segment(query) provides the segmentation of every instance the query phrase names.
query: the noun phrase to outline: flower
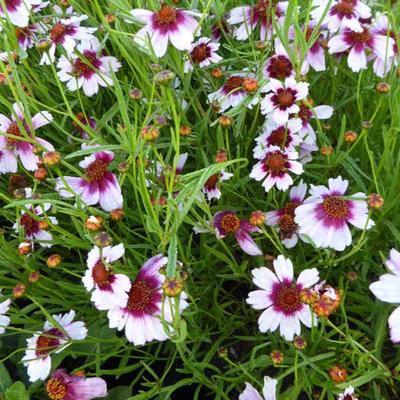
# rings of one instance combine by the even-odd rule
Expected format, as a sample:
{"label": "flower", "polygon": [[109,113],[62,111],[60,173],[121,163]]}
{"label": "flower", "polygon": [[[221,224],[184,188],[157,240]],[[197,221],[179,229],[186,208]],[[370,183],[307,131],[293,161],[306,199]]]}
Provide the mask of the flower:
{"label": "flower", "polygon": [[276,400],[276,386],[278,382],[276,379],[273,379],[268,376],[264,376],[263,397],[258,392],[250,383],[246,382],[246,387],[244,391],[239,395],[239,400]]}
{"label": "flower", "polygon": [[94,96],[98,91],[100,86],[105,87],[113,85],[112,73],[120,70],[121,64],[115,57],[99,55],[100,45],[99,40],[95,38],[91,40],[84,40],[76,47],[80,55],[73,54],[68,58],[62,54],[57,64],[57,68],[61,70],[57,72],[60,81],[67,82],[67,88],[71,91],[75,91],[82,87],[86,96]]}
{"label": "flower", "polygon": [[82,128],[77,122],[73,121],[72,122],[73,126],[80,135],[82,139],[87,140],[90,138],[90,137],[86,130],[86,127],[88,127],[87,130],[95,130],[97,123],[95,118],[91,116],[86,115],[82,112],[78,112],[75,116],[80,123],[85,127]]}
{"label": "flower", "polygon": [[[143,345],[147,342],[155,340],[163,341],[168,339],[168,333],[172,328],[170,325],[173,319],[174,300],[162,297],[162,286],[165,280],[165,276],[160,274],[159,270],[167,264],[168,258],[160,254],[149,259],[142,267],[136,278],[131,284],[127,299],[124,305],[111,308],[108,312],[109,324],[110,328],[125,329],[125,334],[128,340],[136,345]],[[181,312],[189,305],[186,301],[186,295],[183,291],[179,299],[179,312]]]}
{"label": "flower", "polygon": [[107,386],[105,381],[101,378],[96,377],[90,378],[86,378],[82,376],[72,375],[68,374],[64,368],[55,370],[46,384],[46,390],[50,399],[57,400],[89,400],[107,396]]}
{"label": "flower", "polygon": [[222,239],[230,234],[234,234],[237,242],[243,251],[250,255],[255,256],[262,255],[262,251],[260,249],[250,236],[250,233],[259,232],[259,228],[251,225],[248,220],[242,219],[241,221],[235,212],[230,210],[226,210],[215,213],[213,220],[213,225],[217,238],[218,239]]}
{"label": "flower", "polygon": [[390,59],[394,56],[394,41],[392,38],[372,30],[364,24],[362,27],[362,31],[356,32],[347,28],[341,31],[338,35],[331,38],[328,43],[329,52],[330,54],[341,53],[349,49],[350,51],[346,62],[353,72],[358,72],[362,69],[367,69],[367,55],[370,51],[377,57],[383,61]]}
{"label": "flower", "polygon": [[308,73],[310,65],[315,71],[326,71],[325,54],[323,42],[325,40],[326,34],[325,34],[319,30],[314,32],[317,25],[315,21],[310,21],[305,29],[305,38],[307,42],[310,42],[312,37],[316,35],[316,40],[308,50],[302,65],[301,72],[303,75]]}
{"label": "flower", "polygon": [[237,40],[246,40],[251,32],[256,29],[257,25],[260,24],[260,40],[263,41],[270,40],[273,35],[273,26],[272,17],[276,18],[278,23],[282,21],[288,6],[289,1],[283,1],[279,2],[276,0],[271,1],[269,0],[258,0],[254,6],[241,6],[233,8],[230,12],[227,22],[233,25],[240,24],[239,27],[235,29],[234,35]]}
{"label": "flower", "polygon": [[260,316],[258,320],[259,330],[264,333],[268,331],[273,332],[279,327],[281,336],[290,341],[293,340],[294,335],[300,335],[301,331],[300,322],[309,328],[316,323],[316,317],[312,312],[309,307],[302,303],[300,294],[303,288],[308,288],[315,284],[319,279],[319,274],[316,268],[302,270],[296,282],[294,281],[293,274],[293,265],[291,261],[280,254],[273,263],[275,273],[265,267],[255,268],[252,272],[254,284],[262,290],[251,291],[245,301],[255,309],[260,310],[265,309]]}
{"label": "flower", "polygon": [[358,399],[354,394],[354,389],[351,385],[347,387],[344,392],[339,395],[338,400],[358,400]]}
{"label": "flower", "polygon": [[289,77],[295,77],[295,72],[292,63],[284,47],[280,41],[275,41],[275,53],[271,57],[267,59],[263,67],[263,76],[267,79],[273,78],[276,79],[283,80]]}
{"label": "flower", "polygon": [[143,9],[134,9],[129,12],[135,18],[146,25],[135,34],[134,41],[138,44],[148,46],[148,41],[150,41],[151,47],[157,57],[162,57],[166,53],[169,40],[173,46],[179,50],[191,50],[191,43],[193,42],[195,32],[199,33],[199,23],[192,17],[200,15],[197,13],[172,7],[165,4],[156,12]]}
{"label": "flower", "polygon": [[6,116],[0,113],[0,132],[6,135],[0,137],[0,173],[17,172],[17,158],[19,158],[24,168],[29,171],[35,171],[39,166],[39,158],[34,152],[35,144],[49,151],[55,151],[54,147],[47,141],[36,136],[33,138],[30,131],[30,126],[35,130],[50,123],[53,119],[52,115],[46,111],[39,112],[32,117],[31,121],[31,125],[26,121],[23,108],[21,103],[14,103],[13,108],[13,114],[10,119]]}
{"label": "flower", "polygon": [[33,47],[34,43],[34,39],[36,39],[36,33],[40,31],[39,25],[35,24],[29,24],[28,26],[22,27],[17,28],[15,32],[18,42],[19,46],[24,50],[26,51],[28,49]]}
{"label": "flower", "polygon": [[261,159],[254,165],[250,174],[250,177],[258,181],[264,180],[262,185],[267,193],[276,184],[277,189],[285,191],[292,185],[293,181],[292,177],[289,175],[289,171],[299,176],[303,171],[303,167],[301,163],[295,160],[298,158],[298,153],[290,149],[281,150],[279,146],[269,146],[264,153],[257,154]]}
{"label": "flower", "polygon": [[106,211],[111,211],[118,208],[122,208],[123,199],[120,186],[114,174],[109,171],[109,165],[114,157],[114,153],[110,151],[102,151],[98,152],[94,151],[91,155],[86,157],[78,165],[85,170],[85,177],[76,177],[66,176],[56,179],[56,190],[64,197],[72,197],[76,195],[80,196],[83,201],[88,205],[93,205],[99,203],[102,208]]}
{"label": "flower", "polygon": [[286,248],[293,248],[297,243],[300,236],[298,232],[298,225],[294,222],[296,208],[303,203],[307,190],[307,185],[301,181],[297,186],[292,187],[289,194],[290,202],[286,203],[283,208],[265,213],[265,221],[268,226],[277,226],[278,231],[280,234],[281,239]]}
{"label": "flower", "polygon": [[187,72],[193,70],[193,66],[196,65],[201,68],[208,66],[213,63],[217,63],[223,59],[216,53],[221,44],[212,42],[209,38],[205,37],[200,37],[196,42],[191,44],[191,48],[189,51],[189,59],[185,63],[184,68],[184,72]]}
{"label": "flower", "polygon": [[317,7],[310,13],[313,19],[319,22],[323,18],[327,8],[330,7],[325,17],[322,22],[323,25],[327,25],[328,30],[332,33],[334,33],[343,28],[348,28],[356,32],[362,32],[362,27],[359,19],[367,19],[371,17],[371,12],[370,7],[358,0],[314,0],[312,5]]}
{"label": "flower", "polygon": [[308,90],[309,84],[305,82],[297,82],[293,77],[287,77],[283,83],[276,79],[272,78],[270,80],[262,91],[270,92],[261,102],[261,110],[264,115],[267,115],[277,123],[279,124],[283,124],[287,122],[290,114],[298,113],[300,109],[296,102],[305,98],[308,94]]}
{"label": "flower", "polygon": [[230,179],[233,175],[234,174],[226,172],[223,170],[219,173],[217,173],[210,176],[204,185],[202,189],[202,191],[210,202],[213,198],[218,200],[221,196],[221,192],[218,186],[220,182],[226,181]]}
{"label": "flower", "polygon": [[123,244],[115,246],[108,246],[101,249],[96,245],[88,254],[87,263],[88,268],[82,280],[85,287],[89,292],[93,290],[91,298],[91,301],[95,303],[96,308],[100,310],[107,310],[116,305],[125,305],[128,297],[127,293],[130,289],[131,285],[129,278],[123,274],[117,274],[113,273],[110,264],[123,256],[125,250]]}
{"label": "flower", "polygon": [[341,251],[351,244],[352,238],[348,223],[360,229],[369,229],[374,226],[374,222],[368,218],[368,207],[365,193],[357,193],[349,198],[343,197],[348,187],[348,181],[340,177],[328,179],[328,187],[311,185],[310,193],[311,195],[303,204],[296,208],[295,213],[295,221],[299,226],[299,233],[304,236],[303,240],[312,241],[316,247],[330,248]]}
{"label": "flower", "polygon": [[10,319],[8,316],[4,315],[8,312],[11,301],[12,300],[8,299],[0,303],[0,334],[4,334],[5,333],[5,329],[10,323]]}
{"label": "flower", "polygon": [[[374,282],[368,287],[379,300],[390,303],[400,304],[400,294],[399,290],[400,286],[400,252],[395,249],[391,249],[389,258],[386,262],[386,266],[390,272],[380,276],[379,281]],[[400,343],[400,305],[390,315],[388,321],[390,332],[390,337],[393,343]]]}
{"label": "flower", "polygon": [[32,0],[5,0],[4,2],[6,9],[4,9],[2,4],[0,4],[0,17],[5,18],[7,15],[12,24],[20,27],[24,27],[28,25],[29,21],[30,12],[32,8]]}
{"label": "flower", "polygon": [[27,370],[31,383],[40,380],[44,380],[50,372],[51,368],[51,363],[50,352],[59,353],[71,344],[71,340],[82,340],[86,338],[87,332],[84,322],[80,321],[72,322],[76,313],[72,309],[68,314],[64,314],[51,315],[56,322],[54,326],[51,322],[46,321],[42,332],[35,333],[33,337],[27,339],[27,348],[22,359],[24,366],[27,366]]}
{"label": "flower", "polygon": [[78,41],[84,40],[89,41],[95,39],[92,34],[96,31],[96,28],[80,27],[81,22],[89,18],[85,15],[79,16],[72,16],[66,19],[60,19],[53,25],[49,31],[50,37],[51,45],[47,52],[44,53],[40,61],[40,65],[53,63],[55,58],[55,53],[57,45],[60,44],[65,50],[68,56],[71,56]]}

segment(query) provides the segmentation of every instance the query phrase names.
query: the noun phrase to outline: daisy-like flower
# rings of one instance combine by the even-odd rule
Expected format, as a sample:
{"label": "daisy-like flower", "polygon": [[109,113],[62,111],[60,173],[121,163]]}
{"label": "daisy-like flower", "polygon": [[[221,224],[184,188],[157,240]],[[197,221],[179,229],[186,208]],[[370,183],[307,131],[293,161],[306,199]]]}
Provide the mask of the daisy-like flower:
{"label": "daisy-like flower", "polygon": [[105,381],[101,378],[96,377],[88,378],[83,376],[71,375],[64,369],[57,369],[51,376],[51,377],[46,384],[46,390],[50,399],[59,400],[91,400],[93,399],[107,396],[107,386]]}
{"label": "daisy-like flower", "polygon": [[311,14],[312,18],[318,22],[322,19],[325,12],[328,7],[330,7],[323,21],[323,25],[327,25],[328,30],[332,33],[334,33],[343,28],[348,28],[356,32],[362,32],[363,29],[359,19],[367,19],[371,17],[371,8],[359,0],[314,0],[313,5],[315,7]]}
{"label": "daisy-like flower", "polygon": [[29,21],[30,12],[32,8],[32,0],[4,0],[5,10],[2,4],[0,4],[0,17],[5,18],[7,15],[12,24],[20,27],[24,27],[28,25]]}
{"label": "daisy-like flower", "polygon": [[6,315],[4,315],[8,312],[11,301],[12,300],[8,299],[0,303],[0,334],[4,334],[5,333],[5,329],[10,323],[10,318]]}
{"label": "daisy-like flower", "polygon": [[225,172],[223,169],[220,173],[214,174],[207,180],[202,189],[202,191],[210,202],[213,198],[218,200],[221,196],[221,192],[219,188],[219,183],[225,181],[229,180],[233,175],[232,173]]}
{"label": "daisy-like flower", "polygon": [[350,49],[347,60],[347,65],[351,68],[353,72],[358,72],[362,69],[367,69],[367,53],[372,52],[375,56],[384,61],[393,57],[394,55],[394,42],[392,38],[374,31],[364,24],[362,27],[362,31],[358,32],[353,31],[347,28],[342,30],[338,35],[331,38],[328,43],[329,52],[330,54],[341,53],[349,49]]}
{"label": "daisy-like flower", "polygon": [[63,55],[59,59],[57,66],[60,70],[57,74],[61,82],[67,82],[67,87],[71,92],[82,88],[86,96],[93,96],[98,92],[99,86],[104,87],[113,85],[112,72],[116,72],[120,69],[121,64],[115,57],[99,55],[100,45],[99,40],[95,38],[91,40],[84,40],[76,47],[81,55],[74,54],[69,58]]}
{"label": "daisy-like flower", "polygon": [[235,29],[234,35],[237,40],[246,40],[254,29],[255,30],[258,25],[260,26],[260,41],[270,40],[273,35],[273,24],[272,19],[275,18],[277,22],[282,21],[288,6],[289,1],[267,0],[258,0],[254,6],[241,6],[233,8],[230,12],[230,15],[228,19],[228,23],[234,25],[240,24],[238,28]]}
{"label": "daisy-like flower", "polygon": [[284,191],[288,189],[293,183],[293,178],[289,175],[289,171],[299,176],[303,171],[303,167],[301,163],[297,161],[299,154],[291,149],[282,150],[279,146],[271,146],[266,149],[264,153],[260,152],[259,156],[262,157],[253,167],[249,176],[257,181],[263,180],[262,185],[267,193],[276,184],[277,189]]}
{"label": "daisy-like flower", "polygon": [[19,46],[24,50],[26,51],[28,49],[33,47],[35,39],[36,39],[36,33],[38,33],[40,29],[38,25],[36,24],[30,24],[25,27],[20,27],[15,30],[15,32]]}
{"label": "daisy-like flower", "polygon": [[358,399],[354,394],[354,389],[350,384],[350,386],[346,388],[344,392],[339,395],[338,400],[358,400]]}
{"label": "daisy-like flower", "polygon": [[[34,152],[35,144],[48,151],[55,151],[54,147],[47,141],[35,136],[33,139],[28,123],[25,118],[24,111],[20,103],[14,103],[13,108],[13,114],[10,119],[6,116],[0,113],[0,173],[17,172],[17,159],[19,158],[24,168],[29,171],[33,171],[38,168],[39,158]],[[52,115],[45,110],[34,115],[31,120],[31,126],[35,130],[50,123],[53,119]]]}
{"label": "daisy-like flower", "polygon": [[[317,39],[307,52],[300,72],[304,75],[309,71],[310,66],[316,71],[326,71],[325,55],[325,51],[323,43],[327,35],[320,31],[317,34]],[[311,37],[315,35],[316,22],[312,20],[305,29],[305,38],[307,42],[310,41]]]}
{"label": "daisy-like flower", "polygon": [[167,50],[169,40],[173,46],[179,50],[191,50],[191,45],[194,39],[195,32],[200,33],[198,22],[192,17],[197,17],[201,14],[176,8],[163,4],[159,10],[155,12],[143,9],[134,9],[129,12],[135,18],[146,25],[136,33],[134,39],[137,44],[148,47],[149,40],[154,53],[158,57],[164,56]]}
{"label": "daisy-like flower", "polygon": [[50,28],[49,33],[51,45],[47,52],[44,52],[40,61],[40,65],[53,63],[55,59],[55,53],[57,45],[61,45],[65,50],[68,56],[71,56],[78,41],[84,40],[89,41],[95,39],[93,35],[97,28],[80,27],[81,22],[89,18],[85,15],[80,16],[72,16],[67,19],[61,19]]}
{"label": "daisy-like flower", "polygon": [[239,400],[276,400],[276,386],[278,382],[276,379],[273,379],[268,376],[264,377],[263,395],[261,396],[257,390],[249,383],[246,382],[246,386],[244,391],[239,395]]}
{"label": "daisy-like flower", "polygon": [[[390,272],[380,276],[379,281],[373,282],[369,287],[375,296],[381,301],[389,303],[400,304],[400,294],[399,290],[400,284],[400,252],[395,249],[391,249],[389,258],[386,262],[386,266]],[[400,305],[390,315],[388,321],[390,332],[390,337],[393,343],[400,343]]]}
{"label": "daisy-like flower", "polygon": [[[225,112],[228,108],[237,106],[238,105],[248,98],[249,93],[245,91],[243,87],[244,81],[246,77],[254,78],[253,74],[238,73],[229,77],[221,88],[215,92],[208,95],[209,101],[212,102],[218,102],[220,110],[220,112]],[[259,101],[255,96],[250,102],[248,106],[250,108]]]}
{"label": "daisy-like flower", "polygon": [[308,306],[302,303],[301,298],[301,291],[314,285],[319,279],[319,274],[317,268],[307,269],[303,270],[295,282],[293,275],[293,265],[291,261],[280,254],[273,263],[275,273],[266,267],[262,267],[252,270],[253,282],[260,290],[250,292],[246,301],[249,304],[255,309],[260,310],[264,310],[258,320],[259,330],[264,333],[268,331],[273,332],[279,327],[281,335],[287,340],[291,341],[295,335],[300,335],[301,331],[301,323],[309,328],[316,323],[317,319]]}
{"label": "daisy-like flower", "polygon": [[263,70],[263,76],[267,79],[273,78],[276,79],[283,80],[289,77],[295,77],[295,72],[292,63],[285,49],[280,41],[275,41],[275,51],[274,55],[267,59],[264,65]]}
{"label": "daisy-like flower", "polygon": [[[168,330],[172,329],[168,324],[172,324],[173,318],[172,309],[175,307],[170,298],[163,298],[162,287],[166,277],[158,271],[167,264],[168,258],[160,254],[151,258],[143,265],[134,281],[131,285],[127,300],[124,305],[111,308],[108,312],[109,324],[110,328],[125,329],[125,334],[128,340],[136,345],[143,345],[147,342],[155,340],[163,341],[168,339]],[[179,312],[181,312],[189,305],[186,301],[186,294],[182,291],[179,301]]]}
{"label": "daisy-like flower", "polygon": [[73,197],[77,195],[88,205],[93,205],[99,203],[103,210],[108,211],[112,211],[116,209],[122,208],[123,200],[120,186],[117,179],[114,174],[109,171],[109,165],[112,161],[114,157],[114,153],[110,151],[104,151],[96,152],[94,147],[94,153],[79,163],[79,166],[85,170],[85,176],[81,178],[77,177],[66,176],[62,178],[57,178],[56,183],[56,190],[64,197]]}
{"label": "daisy-like flower", "polygon": [[91,300],[99,310],[107,310],[115,306],[121,306],[126,304],[128,297],[127,293],[130,289],[131,285],[130,279],[126,275],[113,273],[110,264],[122,257],[125,249],[122,243],[113,247],[108,246],[101,249],[96,246],[88,253],[87,266],[88,268],[82,280],[87,291],[92,291]]}
{"label": "daisy-like flower", "polygon": [[257,144],[253,151],[254,157],[257,159],[263,159],[269,147],[274,146],[280,147],[282,149],[292,149],[299,145],[302,140],[298,134],[302,127],[302,122],[300,118],[289,119],[288,124],[278,124],[273,121],[267,120],[263,128],[263,133],[255,139]]}
{"label": "daisy-like flower", "polygon": [[281,239],[286,248],[292,248],[297,244],[299,236],[298,229],[298,225],[294,222],[296,208],[303,203],[307,190],[307,185],[301,181],[299,185],[292,187],[289,194],[290,201],[286,203],[283,208],[273,211],[267,212],[265,215],[265,223],[269,226],[277,226],[278,231],[280,234]]}
{"label": "daisy-like flower", "polygon": [[365,193],[357,193],[349,197],[344,197],[346,191],[348,186],[348,182],[340,176],[334,179],[330,178],[328,181],[328,187],[311,185],[310,195],[302,205],[298,206],[295,211],[295,221],[299,226],[299,233],[305,236],[303,240],[307,241],[311,240],[316,247],[330,248],[341,251],[351,244],[352,236],[348,224],[349,223],[359,229],[369,229],[374,226],[374,222],[368,218],[368,207]]}
{"label": "daisy-like flower", "polygon": [[86,338],[87,332],[84,322],[80,321],[73,322],[76,312],[72,309],[69,313],[53,315],[53,319],[58,323],[55,327],[51,322],[46,321],[42,332],[38,332],[32,337],[27,340],[27,348],[22,359],[23,363],[27,368],[29,379],[32,383],[38,380],[44,380],[49,375],[51,368],[51,363],[50,352],[59,353],[71,344],[71,340],[82,340]]}
{"label": "daisy-like flower", "polygon": [[235,235],[237,242],[243,251],[250,255],[255,256],[263,255],[260,249],[251,237],[249,233],[259,232],[259,228],[251,225],[248,220],[243,219],[239,219],[235,211],[226,210],[215,213],[213,220],[213,225],[217,238],[218,239],[222,239],[231,234]]}
{"label": "daisy-like flower", "polygon": [[185,63],[184,68],[184,72],[192,71],[194,66],[197,66],[201,68],[208,66],[213,63],[217,63],[222,60],[222,57],[217,54],[217,52],[221,44],[212,42],[209,38],[205,37],[200,37],[196,42],[191,45],[191,49],[189,51],[189,59]]}
{"label": "daisy-like flower", "polygon": [[284,84],[277,79],[271,78],[262,91],[269,92],[261,102],[261,112],[269,117],[279,124],[285,124],[288,120],[290,115],[299,112],[301,108],[295,103],[307,97],[309,84],[305,82],[297,82],[294,78],[290,77],[285,79]]}

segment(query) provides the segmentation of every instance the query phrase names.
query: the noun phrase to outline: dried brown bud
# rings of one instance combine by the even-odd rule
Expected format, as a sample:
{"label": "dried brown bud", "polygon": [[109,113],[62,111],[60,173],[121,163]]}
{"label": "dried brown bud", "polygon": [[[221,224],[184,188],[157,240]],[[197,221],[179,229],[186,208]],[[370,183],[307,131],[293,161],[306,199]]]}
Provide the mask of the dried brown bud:
{"label": "dried brown bud", "polygon": [[110,212],[110,216],[113,221],[119,221],[123,219],[124,215],[124,211],[121,209],[116,209]]}
{"label": "dried brown bud", "polygon": [[192,132],[192,128],[191,127],[187,125],[184,125],[180,127],[180,135],[183,136],[189,136],[191,133]]}
{"label": "dried brown bud", "polygon": [[222,115],[219,119],[219,124],[223,127],[227,127],[231,126],[233,122],[233,118],[229,116],[225,115]]}
{"label": "dried brown bud", "polygon": [[34,171],[34,177],[36,180],[43,181],[47,178],[47,172],[45,168],[39,167],[38,169]]}
{"label": "dried brown bud", "polygon": [[379,82],[375,87],[375,88],[378,93],[385,94],[389,92],[391,88],[391,86],[386,82]]}
{"label": "dried brown bud", "polygon": [[57,267],[61,264],[62,260],[62,256],[56,253],[51,255],[50,255],[47,259],[46,263],[49,268],[55,268]]}

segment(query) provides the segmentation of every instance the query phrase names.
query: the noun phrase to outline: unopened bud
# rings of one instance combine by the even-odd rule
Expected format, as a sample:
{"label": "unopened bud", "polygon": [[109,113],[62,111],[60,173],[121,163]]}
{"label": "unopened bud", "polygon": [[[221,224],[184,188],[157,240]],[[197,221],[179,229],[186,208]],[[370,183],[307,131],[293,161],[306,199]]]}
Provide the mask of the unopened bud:
{"label": "unopened bud", "polygon": [[159,137],[160,133],[160,131],[158,127],[154,126],[149,126],[142,128],[141,133],[142,140],[143,139],[148,142],[153,142]]}
{"label": "unopened bud", "polygon": [[111,210],[110,216],[113,221],[119,221],[123,219],[124,215],[124,211],[121,209],[116,209],[112,211]]}
{"label": "unopened bud", "polygon": [[307,343],[305,339],[300,336],[295,336],[293,341],[293,345],[295,349],[300,350],[302,350],[306,348],[307,347]]}
{"label": "unopened bud", "polygon": [[172,71],[168,70],[164,70],[157,73],[154,78],[156,83],[159,84],[163,85],[167,85],[175,78],[175,74]]}
{"label": "unopened bud", "polygon": [[223,75],[223,71],[219,68],[213,68],[211,72],[211,76],[216,79],[220,79]]}
{"label": "unopened bud", "polygon": [[29,282],[33,283],[37,282],[40,278],[40,273],[35,271],[30,273],[28,278]]}
{"label": "unopened bud", "polygon": [[41,230],[45,230],[49,229],[49,225],[46,221],[42,220],[38,222],[38,228]]}
{"label": "unopened bud", "polygon": [[347,380],[347,370],[339,366],[335,366],[329,369],[329,374],[331,378],[335,383],[339,383],[344,382]]}
{"label": "unopened bud", "polygon": [[39,42],[36,43],[36,47],[39,51],[44,52],[50,49],[51,45],[52,45],[52,41],[50,39],[44,38],[37,41]]}
{"label": "unopened bud", "polygon": [[46,263],[49,268],[56,268],[60,265],[62,261],[62,256],[56,253],[51,255],[47,258],[47,259]]}
{"label": "unopened bud", "polygon": [[231,126],[233,122],[233,118],[229,116],[225,115],[224,115],[219,118],[219,124],[223,127],[227,127]]}
{"label": "unopened bud", "polygon": [[328,156],[333,154],[333,147],[331,146],[322,146],[321,149],[321,154],[324,156]]}
{"label": "unopened bud", "polygon": [[358,279],[358,275],[357,272],[353,271],[349,271],[347,275],[348,280],[351,281],[356,281]]}
{"label": "unopened bud", "polygon": [[215,159],[214,157],[216,163],[223,163],[227,161],[228,159],[228,154],[226,150],[224,149],[219,149],[216,154]]}
{"label": "unopened bud", "polygon": [[344,141],[351,143],[355,142],[358,136],[356,132],[349,130],[344,133]]}
{"label": "unopened bud", "polygon": [[265,213],[261,211],[255,211],[251,213],[249,220],[250,224],[254,226],[260,226],[264,224],[265,222]]}
{"label": "unopened bud", "polygon": [[59,152],[55,151],[50,151],[43,154],[43,164],[47,165],[48,166],[52,166],[56,165],[60,162],[61,156]]}
{"label": "unopened bud", "polygon": [[382,196],[378,194],[373,193],[369,195],[368,196],[367,201],[369,206],[372,208],[376,208],[377,209],[381,208],[384,204],[384,200]]}
{"label": "unopened bud", "polygon": [[258,88],[259,85],[257,80],[255,78],[247,77],[245,79],[244,77],[242,88],[243,86],[243,90],[249,93],[251,93],[255,92]]}
{"label": "unopened bud", "polygon": [[13,289],[12,293],[13,297],[18,298],[22,297],[25,294],[26,290],[26,286],[24,284],[20,283],[13,288]]}
{"label": "unopened bud", "polygon": [[94,239],[95,244],[99,247],[105,247],[111,245],[112,241],[112,239],[110,235],[106,232],[101,232],[97,234],[96,235]]}
{"label": "unopened bud", "polygon": [[143,92],[139,89],[138,88],[134,88],[129,91],[129,95],[130,99],[135,100],[140,100],[143,96]]}
{"label": "unopened bud", "polygon": [[259,50],[263,50],[267,48],[267,43],[264,41],[257,41],[255,44],[256,49]]}
{"label": "unopened bud", "polygon": [[23,255],[27,255],[31,253],[33,250],[33,244],[30,242],[27,241],[20,243],[18,247],[19,254]]}
{"label": "unopened bud", "polygon": [[192,132],[192,128],[191,127],[187,125],[184,125],[180,127],[180,135],[183,136],[189,136],[191,133]]}
{"label": "unopened bud", "polygon": [[176,297],[180,295],[183,289],[183,282],[181,279],[175,278],[166,278],[162,286],[164,294],[169,297]]}
{"label": "unopened bud", "polygon": [[284,356],[282,352],[278,350],[273,350],[270,354],[271,359],[274,364],[279,364],[283,363],[284,359]]}
{"label": "unopened bud", "polygon": [[361,124],[362,128],[367,129],[369,129],[373,127],[373,125],[371,121],[365,120],[367,121],[363,121]]}
{"label": "unopened bud", "polygon": [[95,216],[91,215],[93,216],[88,217],[85,222],[85,227],[90,231],[95,231],[99,230],[102,226],[103,222],[103,218],[100,216]]}
{"label": "unopened bud", "polygon": [[378,93],[385,94],[389,92],[391,88],[391,86],[386,82],[379,82],[375,87],[375,88]]}
{"label": "unopened bud", "polygon": [[116,20],[116,19],[115,15],[110,14],[106,14],[104,17],[106,22],[109,24],[113,24]]}
{"label": "unopened bud", "polygon": [[47,178],[47,172],[45,168],[40,167],[34,171],[34,177],[36,180],[43,181]]}

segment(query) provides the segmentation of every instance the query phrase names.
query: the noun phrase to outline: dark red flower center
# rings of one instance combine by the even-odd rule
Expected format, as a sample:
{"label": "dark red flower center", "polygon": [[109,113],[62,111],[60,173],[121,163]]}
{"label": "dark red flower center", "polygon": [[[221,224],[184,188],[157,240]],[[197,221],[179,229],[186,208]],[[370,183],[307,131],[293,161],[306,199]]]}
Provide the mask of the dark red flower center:
{"label": "dark red flower center", "polygon": [[355,5],[353,0],[341,0],[335,7],[337,12],[341,14],[348,15],[348,16],[352,15],[354,8]]}
{"label": "dark red flower center", "polygon": [[26,235],[31,235],[38,232],[40,230],[39,227],[39,222],[37,221],[29,215],[25,214],[21,216],[20,221],[20,225],[23,226]]}
{"label": "dark red flower center", "polygon": [[299,106],[300,110],[298,116],[303,122],[307,122],[311,119],[312,115],[312,113],[310,109],[307,105],[303,104],[302,104]]}
{"label": "dark red flower center", "polygon": [[324,199],[323,203],[323,207],[325,212],[329,217],[336,218],[343,218],[347,216],[348,212],[348,206],[346,200],[345,201],[342,197],[336,196],[329,196]]}
{"label": "dark red flower center", "polygon": [[240,89],[242,89],[244,78],[240,76],[231,76],[225,83],[223,87],[223,89],[225,93],[229,93],[233,91],[237,91]]}
{"label": "dark red flower center", "polygon": [[66,386],[60,379],[56,378],[50,378],[46,385],[46,389],[48,396],[51,400],[64,400],[66,396],[67,392],[67,390]]}
{"label": "dark red flower center", "polygon": [[57,43],[61,42],[60,41],[64,36],[67,28],[66,25],[63,24],[59,22],[60,23],[56,23],[54,27],[50,30],[50,37],[53,42]]}
{"label": "dark red flower center", "polygon": [[280,218],[278,222],[279,230],[282,239],[286,239],[291,238],[296,231],[297,231],[298,226],[294,221],[294,217],[290,214],[285,214],[280,217]]}
{"label": "dark red flower center", "polygon": [[255,8],[256,12],[260,14],[264,14],[269,11],[277,5],[278,1],[279,0],[259,0],[256,5]]}
{"label": "dark red flower center", "polygon": [[97,182],[102,180],[108,170],[108,167],[109,163],[100,159],[98,159],[94,161],[85,169],[85,173],[90,183],[91,182]]}
{"label": "dark red flower center", "polygon": [[147,284],[145,280],[140,280],[134,282],[130,290],[128,299],[127,308],[132,311],[139,311],[141,312],[149,310],[152,302],[154,289]]}
{"label": "dark red flower center", "polygon": [[73,74],[78,77],[85,76],[89,74],[94,72],[99,66],[100,64],[95,52],[91,51],[86,51],[83,53],[84,57],[83,59],[79,58],[78,57],[74,63],[73,70]]}
{"label": "dark red flower center", "polygon": [[[23,135],[17,123],[15,122],[13,122],[8,128],[6,132],[7,134],[20,137],[23,137]],[[16,143],[20,141],[19,139],[12,137],[7,137],[7,146],[9,147],[13,147]]]}
{"label": "dark red flower center", "polygon": [[240,228],[240,221],[236,214],[231,213],[224,216],[221,220],[221,226],[224,231],[228,233],[233,233],[237,232]]}
{"label": "dark red flower center", "polygon": [[159,11],[155,14],[155,19],[158,24],[163,25],[169,25],[175,23],[177,19],[177,10],[167,5],[163,5]]}
{"label": "dark red flower center", "polygon": [[211,54],[209,46],[206,43],[202,43],[194,47],[190,54],[190,57],[193,63],[198,64],[210,57]]}
{"label": "dark red flower center", "polygon": [[359,43],[364,43],[368,42],[371,38],[371,34],[369,30],[366,28],[364,28],[362,32],[351,32],[351,36],[353,41]]}
{"label": "dark red flower center", "polygon": [[205,188],[209,190],[214,189],[216,186],[220,176],[218,173],[210,176],[204,185]]}
{"label": "dark red flower center", "polygon": [[38,337],[36,344],[36,355],[41,356],[46,355],[60,345],[60,341],[58,338],[64,336],[60,330],[56,328],[52,328],[44,333]]}
{"label": "dark red flower center", "polygon": [[295,93],[290,89],[283,89],[276,94],[276,100],[279,106],[286,108],[290,107],[294,102],[295,100]]}
{"label": "dark red flower center", "polygon": [[286,167],[286,163],[287,161],[286,157],[282,154],[278,152],[277,153],[273,153],[268,155],[264,161],[265,166],[272,172],[278,173],[284,171]]}
{"label": "dark red flower center", "polygon": [[290,137],[287,133],[287,131],[285,127],[281,126],[271,132],[271,133],[267,140],[269,146],[270,145],[274,145],[276,146],[283,147],[291,142]]}
{"label": "dark red flower center", "polygon": [[92,277],[95,283],[100,287],[104,286],[109,284],[109,278],[111,274],[111,272],[109,271],[101,260],[99,260],[94,266],[92,270]]}
{"label": "dark red flower center", "polygon": [[271,58],[269,68],[268,66],[268,71],[271,77],[274,78],[279,79],[283,79],[290,76],[292,72],[293,69],[291,61],[286,57],[282,55],[278,55],[278,56]]}
{"label": "dark red flower center", "polygon": [[290,314],[294,313],[302,307],[302,303],[300,297],[300,289],[297,284],[291,283],[287,283],[280,283],[277,287],[273,289],[273,295],[274,307],[279,310],[285,313]]}

